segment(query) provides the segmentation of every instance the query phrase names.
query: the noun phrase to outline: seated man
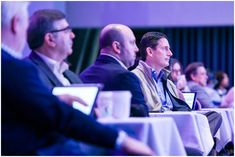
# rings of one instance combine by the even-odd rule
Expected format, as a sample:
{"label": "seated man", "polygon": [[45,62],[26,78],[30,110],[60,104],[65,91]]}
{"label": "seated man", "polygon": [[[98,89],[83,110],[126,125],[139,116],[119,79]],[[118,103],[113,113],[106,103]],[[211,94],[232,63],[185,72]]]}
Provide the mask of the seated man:
{"label": "seated man", "polygon": [[68,56],[72,54],[72,45],[73,41],[72,41],[75,36],[68,24],[63,13],[58,10],[53,10],[45,9],[43,10],[39,10],[34,13],[30,19],[29,27],[27,33],[27,38],[28,44],[32,51],[28,59],[29,60],[36,65],[39,70],[42,80],[45,84],[50,90],[56,86],[63,86],[81,82],[77,75],[68,69],[68,64],[64,61]]}
{"label": "seated man", "polygon": [[131,104],[131,116],[148,116],[148,111],[140,85],[138,78],[132,73],[127,70],[127,68],[134,64],[135,57],[138,50],[135,41],[135,36],[130,28],[124,25],[118,24],[110,24],[103,28],[100,35],[100,55],[95,62],[95,63],[83,71],[80,75],[81,78],[84,83],[104,83],[104,90],[127,90],[131,91],[132,95]]}
{"label": "seated man", "polygon": [[26,37],[26,31],[28,24],[27,2],[11,2],[5,1],[1,3],[1,29],[2,47],[1,51],[2,63],[2,112],[1,116],[2,120],[1,127],[1,140],[2,144],[1,151],[2,155],[38,155],[38,150],[51,146],[55,139],[47,137],[48,133],[56,131],[58,134],[78,140],[109,148],[120,148],[127,152],[127,154],[152,155],[153,154],[149,147],[130,137],[118,131],[102,125],[91,118],[65,104],[57,99],[44,85],[39,78],[36,68],[30,63],[17,59],[22,55],[21,51],[24,46]]}
{"label": "seated man", "polygon": [[170,72],[164,68],[168,66],[170,58],[172,54],[166,35],[158,32],[150,32],[145,34],[142,38],[140,45],[140,55],[141,59],[138,66],[132,71],[139,79],[141,83],[141,88],[145,97],[145,99],[150,111],[157,111],[161,112],[169,110],[178,111],[190,111],[189,106],[183,101],[181,99],[183,99],[182,93],[175,87],[174,83],[167,78]]}
{"label": "seated man", "polygon": [[188,65],[185,70],[185,76],[187,80],[187,85],[189,88],[191,92],[197,92],[197,98],[201,104],[202,106],[202,108],[213,108],[217,106],[215,104],[214,106],[212,99],[208,93],[206,92],[205,87],[207,83],[208,75],[207,77],[207,72],[203,64],[199,62],[195,62]]}
{"label": "seated man", "polygon": [[[150,111],[164,112],[167,111],[189,111],[191,110],[187,104],[183,101],[183,97],[181,92],[177,89],[173,82],[166,78],[169,72],[163,69],[169,65],[169,60],[172,54],[169,43],[165,34],[158,32],[149,32],[144,34],[140,42],[140,56],[141,60],[139,61],[139,65],[132,71],[139,79],[141,83],[141,88],[143,92],[145,99]],[[222,119],[221,115],[215,112],[211,111],[204,114],[208,119],[212,135],[214,136],[221,125]]]}

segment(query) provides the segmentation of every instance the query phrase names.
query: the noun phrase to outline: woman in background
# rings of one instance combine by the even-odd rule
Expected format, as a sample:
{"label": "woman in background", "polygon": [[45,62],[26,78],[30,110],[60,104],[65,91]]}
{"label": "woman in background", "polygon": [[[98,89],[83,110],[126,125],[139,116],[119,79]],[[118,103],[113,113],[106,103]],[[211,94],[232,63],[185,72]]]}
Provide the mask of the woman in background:
{"label": "woman in background", "polygon": [[228,75],[224,72],[220,71],[216,73],[216,78],[217,82],[214,87],[214,88],[221,98],[227,94],[227,89],[229,85],[229,80]]}
{"label": "woman in background", "polygon": [[182,74],[182,66],[180,62],[176,59],[172,58],[170,61],[170,64],[168,68],[171,72],[169,76],[169,79],[173,81],[172,82],[176,85],[177,89],[178,89],[183,92],[188,92],[190,91],[188,87],[187,86],[187,82],[185,77],[186,76]]}

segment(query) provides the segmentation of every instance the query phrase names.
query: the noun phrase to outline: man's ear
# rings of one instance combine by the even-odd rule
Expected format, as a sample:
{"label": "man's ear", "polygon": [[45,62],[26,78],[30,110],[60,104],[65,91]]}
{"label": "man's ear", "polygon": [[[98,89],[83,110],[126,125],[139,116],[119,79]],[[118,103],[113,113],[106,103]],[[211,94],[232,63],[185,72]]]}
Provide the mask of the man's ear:
{"label": "man's ear", "polygon": [[194,74],[190,74],[191,79],[194,81],[195,79],[195,75]]}
{"label": "man's ear", "polygon": [[119,42],[115,41],[112,43],[112,47],[115,53],[120,54],[121,52],[121,46]]}
{"label": "man's ear", "polygon": [[56,43],[54,41],[54,36],[50,33],[46,33],[44,37],[44,43],[46,43],[48,45],[52,47],[55,47],[56,45]]}
{"label": "man's ear", "polygon": [[11,20],[11,30],[15,35],[19,30],[20,32],[19,24],[20,20],[18,16],[15,15]]}
{"label": "man's ear", "polygon": [[147,56],[148,56],[152,57],[153,53],[151,48],[149,47],[146,48]]}

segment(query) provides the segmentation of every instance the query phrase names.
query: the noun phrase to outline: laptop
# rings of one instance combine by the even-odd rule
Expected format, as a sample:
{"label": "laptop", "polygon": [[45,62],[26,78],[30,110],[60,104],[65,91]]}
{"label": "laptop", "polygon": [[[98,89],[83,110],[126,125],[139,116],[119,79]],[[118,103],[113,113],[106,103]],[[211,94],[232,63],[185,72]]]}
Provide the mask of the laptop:
{"label": "laptop", "polygon": [[196,97],[197,93],[195,92],[183,92],[183,95],[185,99],[185,101],[192,110],[195,110],[196,101]]}
{"label": "laptop", "polygon": [[53,92],[52,90],[53,95],[59,95],[66,94],[79,97],[80,98],[88,105],[86,106],[84,105],[79,103],[79,102],[74,101],[72,105],[73,107],[74,108],[82,112],[87,115],[92,115],[93,113],[94,105],[95,107],[97,97],[99,92],[103,87],[103,85],[101,84],[74,84],[70,86],[58,87],[53,88]]}

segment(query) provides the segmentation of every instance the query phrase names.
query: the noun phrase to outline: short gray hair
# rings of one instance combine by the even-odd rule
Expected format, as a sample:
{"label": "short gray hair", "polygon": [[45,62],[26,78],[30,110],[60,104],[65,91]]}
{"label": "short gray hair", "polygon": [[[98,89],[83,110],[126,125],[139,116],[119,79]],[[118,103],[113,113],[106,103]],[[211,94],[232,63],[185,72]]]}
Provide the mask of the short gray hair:
{"label": "short gray hair", "polygon": [[12,1],[2,1],[1,4],[1,27],[6,26],[8,26],[9,25],[12,18],[14,16],[17,14],[20,14],[22,10],[23,10],[27,8],[29,4],[29,2],[23,1],[24,2]]}

